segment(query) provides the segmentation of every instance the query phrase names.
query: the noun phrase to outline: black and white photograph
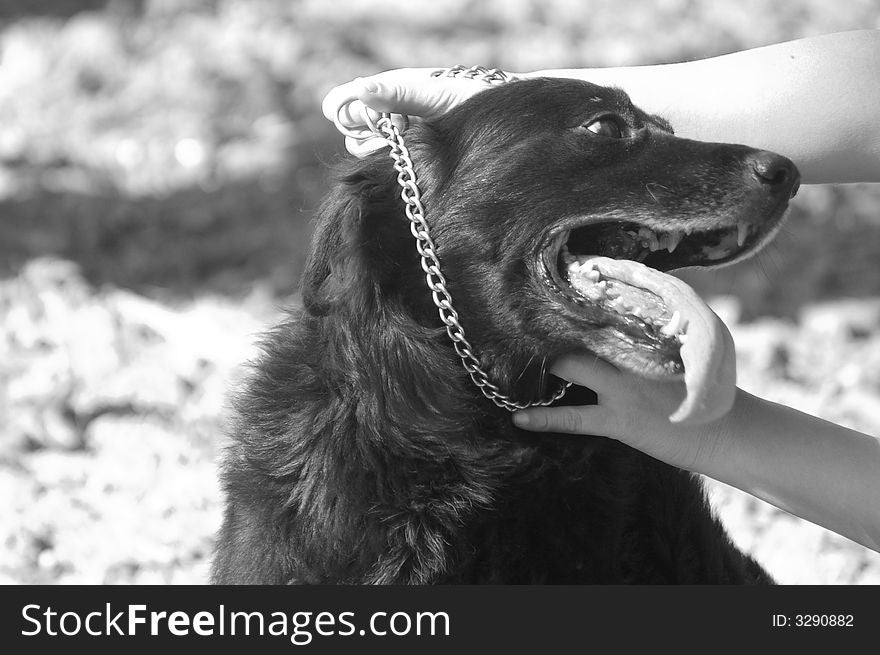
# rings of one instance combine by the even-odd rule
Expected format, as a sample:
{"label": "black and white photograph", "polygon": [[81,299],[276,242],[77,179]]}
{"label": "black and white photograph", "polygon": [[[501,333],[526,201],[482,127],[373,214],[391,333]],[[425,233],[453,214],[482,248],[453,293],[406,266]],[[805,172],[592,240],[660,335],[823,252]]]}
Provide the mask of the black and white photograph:
{"label": "black and white photograph", "polygon": [[867,586],[880,584],[880,13],[876,0],[798,1],[442,0],[3,0],[0,9],[0,577],[3,586],[461,585],[684,585]]}

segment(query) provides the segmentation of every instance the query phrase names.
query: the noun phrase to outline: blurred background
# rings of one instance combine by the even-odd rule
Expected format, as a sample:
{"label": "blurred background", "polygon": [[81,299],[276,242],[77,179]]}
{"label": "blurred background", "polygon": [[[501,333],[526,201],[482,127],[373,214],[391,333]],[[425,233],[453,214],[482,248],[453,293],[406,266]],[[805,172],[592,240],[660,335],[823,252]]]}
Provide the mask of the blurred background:
{"label": "blurred background", "polygon": [[[876,0],[718,3],[707,0],[658,0],[648,3],[607,0],[433,0],[426,2],[283,0],[0,0],[0,583],[202,583],[222,510],[214,460],[222,446],[226,395],[253,351],[253,340],[295,297],[310,236],[312,215],[326,189],[326,166],[342,154],[342,139],[320,113],[320,101],[332,85],[394,67],[481,63],[510,70],[650,64],[704,57],[820,33],[880,27]],[[748,264],[688,278],[728,322],[737,342],[741,387],[876,436],[880,423],[880,184],[802,188],[784,231],[772,246]],[[711,498],[738,544],[756,556],[781,583],[880,584],[880,555],[717,483],[710,483]]]}

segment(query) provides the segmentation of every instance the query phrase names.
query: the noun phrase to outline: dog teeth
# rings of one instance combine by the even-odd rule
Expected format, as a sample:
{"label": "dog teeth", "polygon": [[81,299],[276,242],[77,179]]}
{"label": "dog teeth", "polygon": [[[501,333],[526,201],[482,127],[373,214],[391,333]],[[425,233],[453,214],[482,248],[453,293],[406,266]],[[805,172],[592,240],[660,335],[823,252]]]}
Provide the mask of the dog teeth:
{"label": "dog teeth", "polygon": [[638,231],[638,236],[641,240],[642,247],[647,248],[651,251],[656,251],[659,247],[659,242],[655,233],[650,228],[644,227],[640,227]]}
{"label": "dog teeth", "polygon": [[584,275],[593,282],[597,282],[600,277],[600,273],[593,262],[583,261],[573,257],[571,261],[567,261],[567,268],[570,274]]}
{"label": "dog teeth", "polygon": [[737,227],[737,243],[738,247],[742,247],[748,235],[749,229],[749,224],[742,222],[738,222]]}
{"label": "dog teeth", "polygon": [[667,235],[666,242],[666,246],[669,252],[673,253],[678,246],[681,241],[683,237],[682,232],[676,231],[672,231]]}
{"label": "dog teeth", "polygon": [[667,324],[660,329],[661,334],[668,336],[673,336],[678,332],[681,324],[681,313],[677,310],[676,310]]}

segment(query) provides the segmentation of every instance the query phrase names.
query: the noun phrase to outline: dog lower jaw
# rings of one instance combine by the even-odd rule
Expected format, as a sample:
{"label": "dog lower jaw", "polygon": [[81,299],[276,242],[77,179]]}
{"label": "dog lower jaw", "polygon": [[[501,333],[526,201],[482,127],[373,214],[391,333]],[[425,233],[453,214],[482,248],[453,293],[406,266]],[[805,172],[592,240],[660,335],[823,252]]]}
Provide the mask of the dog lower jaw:
{"label": "dog lower jaw", "polygon": [[[568,266],[569,299],[576,304],[586,303],[616,326],[626,328],[633,336],[632,348],[591,348],[600,356],[621,367],[645,377],[657,379],[680,379],[682,370],[687,393],[681,404],[669,417],[671,421],[692,424],[706,423],[725,414],[733,404],[736,388],[735,348],[726,327],[693,290],[681,280],[631,260],[618,260],[605,257],[571,257]],[[657,355],[661,355],[658,366]]]}
{"label": "dog lower jaw", "polygon": [[[611,267],[619,269],[627,264],[603,257],[575,257],[566,254],[568,285],[580,296],[607,312],[642,320],[646,334],[650,333],[662,341],[669,341],[671,347],[676,349],[686,340],[687,320],[683,319],[679,310],[671,308],[672,303],[655,289],[629,284],[609,271]],[[654,275],[654,287],[665,287],[669,294],[672,290],[671,285],[664,283]],[[605,262],[601,269],[598,262]]]}
{"label": "dog lower jaw", "polygon": [[[679,355],[680,347],[687,337],[683,332],[680,314],[676,316],[674,310],[668,311],[662,298],[646,290],[627,285],[620,280],[606,275],[587,263],[581,271],[578,263],[562,277],[551,253],[556,252],[553,246],[545,249],[539,264],[540,274],[547,288],[562,300],[566,315],[572,317],[576,330],[604,333],[602,338],[583,345],[600,356],[644,377],[659,379],[681,376],[684,370]],[[582,282],[575,287],[571,278],[577,278]]]}

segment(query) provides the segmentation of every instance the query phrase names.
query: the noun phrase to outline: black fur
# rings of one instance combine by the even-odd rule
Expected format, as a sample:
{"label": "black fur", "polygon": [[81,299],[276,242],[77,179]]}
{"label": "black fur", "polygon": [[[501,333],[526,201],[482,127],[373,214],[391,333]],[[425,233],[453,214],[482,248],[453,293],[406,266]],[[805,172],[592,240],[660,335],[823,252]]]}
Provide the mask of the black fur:
{"label": "black fur", "polygon": [[[438,318],[422,273],[390,160],[385,150],[362,161],[348,161],[322,208],[302,286],[303,306],[265,337],[262,355],[238,401],[233,438],[221,473],[227,504],[212,571],[215,583],[726,583],[771,582],[764,570],[734,547],[708,507],[699,479],[611,440],[527,433],[513,427],[509,413],[486,400],[468,378]],[[722,221],[732,205],[749,214],[771,202],[743,182],[751,149],[678,140],[663,121],[636,110],[622,92],[573,81],[536,80],[494,87],[443,117],[414,126],[405,135],[417,169],[433,238],[466,334],[495,382],[521,400],[545,397],[558,383],[545,374],[546,364],[565,352],[587,349],[605,356],[624,346],[618,330],[567,306],[540,275],[537,257],[553,227],[573,217],[623,213],[650,221]],[[578,127],[599,109],[615,111],[633,127],[634,137],[624,140],[595,139]],[[590,402],[582,393],[568,402]]]}

